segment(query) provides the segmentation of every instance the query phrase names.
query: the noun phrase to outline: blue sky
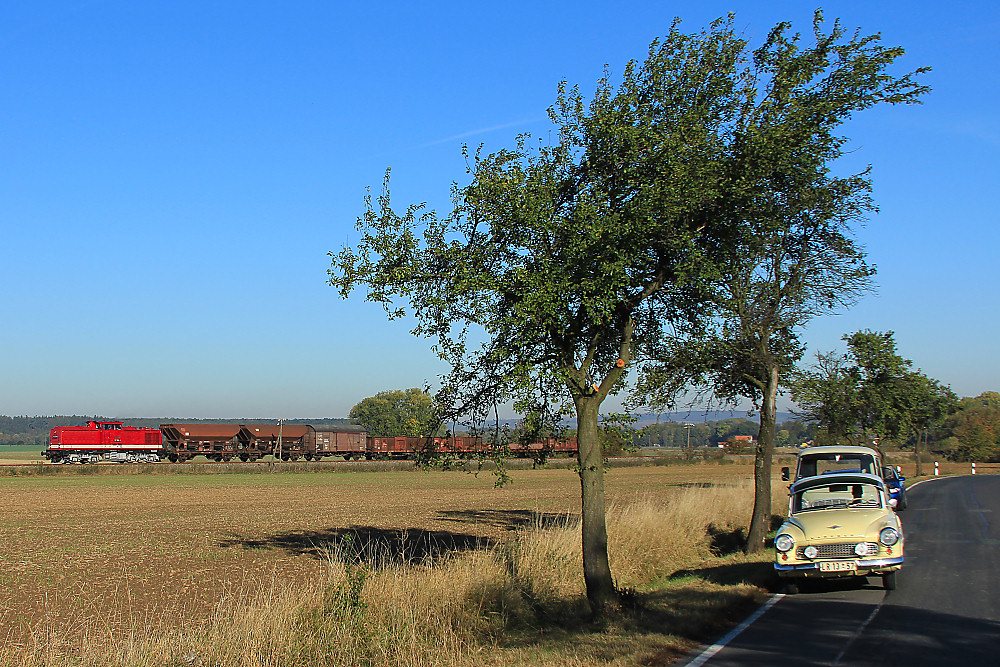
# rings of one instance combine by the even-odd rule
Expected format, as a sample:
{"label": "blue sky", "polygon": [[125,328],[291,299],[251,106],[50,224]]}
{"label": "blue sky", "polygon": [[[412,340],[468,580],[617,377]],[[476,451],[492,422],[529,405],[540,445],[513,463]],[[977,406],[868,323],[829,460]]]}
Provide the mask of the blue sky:
{"label": "blue sky", "polygon": [[[591,89],[606,62],[615,75],[679,16],[691,31],[730,11],[756,43],[780,19],[807,33],[814,4],[802,2],[575,2],[438,3],[226,2],[8,2],[0,12],[0,255],[0,414],[83,414],[196,417],[342,417],[360,399],[386,389],[421,386],[441,371],[427,345],[360,296],[344,302],[325,283],[329,252],[353,241],[366,185],[378,191],[385,168],[392,170],[394,202],[424,202],[446,211],[450,183],[465,177],[460,144],[484,142],[487,152],[510,145],[517,132],[547,133],[545,114],[561,79]],[[815,320],[803,334],[811,351],[840,349],[842,334],[864,328],[895,331],[900,353],[963,396],[1000,388],[997,348],[1000,226],[994,202],[1000,166],[1000,15],[986,2],[868,2],[826,2],[825,14],[908,50],[897,71],[933,66],[925,81],[934,88],[923,105],[880,109],[861,114],[845,127],[852,151],[843,168],[872,166],[878,213],[857,234],[878,269],[878,291],[844,314]]]}

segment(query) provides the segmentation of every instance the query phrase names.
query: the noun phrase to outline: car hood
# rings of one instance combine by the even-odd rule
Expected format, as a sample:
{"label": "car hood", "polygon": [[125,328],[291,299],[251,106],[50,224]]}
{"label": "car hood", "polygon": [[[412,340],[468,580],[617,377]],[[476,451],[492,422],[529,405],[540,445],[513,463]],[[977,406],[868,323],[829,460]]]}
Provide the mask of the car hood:
{"label": "car hood", "polygon": [[861,540],[874,537],[885,526],[899,527],[894,514],[883,509],[827,509],[798,513],[789,518],[786,523],[796,527],[809,539],[854,539]]}

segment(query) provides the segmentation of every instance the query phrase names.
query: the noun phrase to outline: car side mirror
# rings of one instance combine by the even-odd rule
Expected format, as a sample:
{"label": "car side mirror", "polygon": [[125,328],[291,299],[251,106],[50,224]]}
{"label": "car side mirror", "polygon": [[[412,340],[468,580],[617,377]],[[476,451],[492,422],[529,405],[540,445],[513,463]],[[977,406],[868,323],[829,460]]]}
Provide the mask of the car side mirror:
{"label": "car side mirror", "polygon": [[790,478],[790,470],[787,466],[781,468],[781,481],[788,481]]}

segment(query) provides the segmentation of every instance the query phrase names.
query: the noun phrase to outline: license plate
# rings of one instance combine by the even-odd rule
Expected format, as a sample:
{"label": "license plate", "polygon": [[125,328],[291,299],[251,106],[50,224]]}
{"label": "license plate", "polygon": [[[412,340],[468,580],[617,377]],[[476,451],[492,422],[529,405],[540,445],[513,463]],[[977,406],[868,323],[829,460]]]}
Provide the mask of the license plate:
{"label": "license plate", "polygon": [[856,562],[852,561],[823,561],[819,563],[819,570],[822,572],[843,572],[856,571],[857,567]]}

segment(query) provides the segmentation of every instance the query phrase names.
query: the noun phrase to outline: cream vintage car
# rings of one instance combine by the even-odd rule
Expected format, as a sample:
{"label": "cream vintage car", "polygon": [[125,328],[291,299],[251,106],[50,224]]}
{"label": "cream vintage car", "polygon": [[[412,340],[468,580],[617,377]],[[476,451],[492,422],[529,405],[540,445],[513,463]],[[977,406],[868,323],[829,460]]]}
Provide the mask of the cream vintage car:
{"label": "cream vintage car", "polygon": [[788,592],[796,592],[798,583],[803,579],[820,578],[881,576],[884,589],[893,590],[896,584],[896,572],[902,567],[904,538],[900,520],[890,505],[888,492],[882,479],[874,474],[851,472],[834,472],[803,478],[791,485],[788,517],[775,536],[775,568],[779,576],[785,579]]}

